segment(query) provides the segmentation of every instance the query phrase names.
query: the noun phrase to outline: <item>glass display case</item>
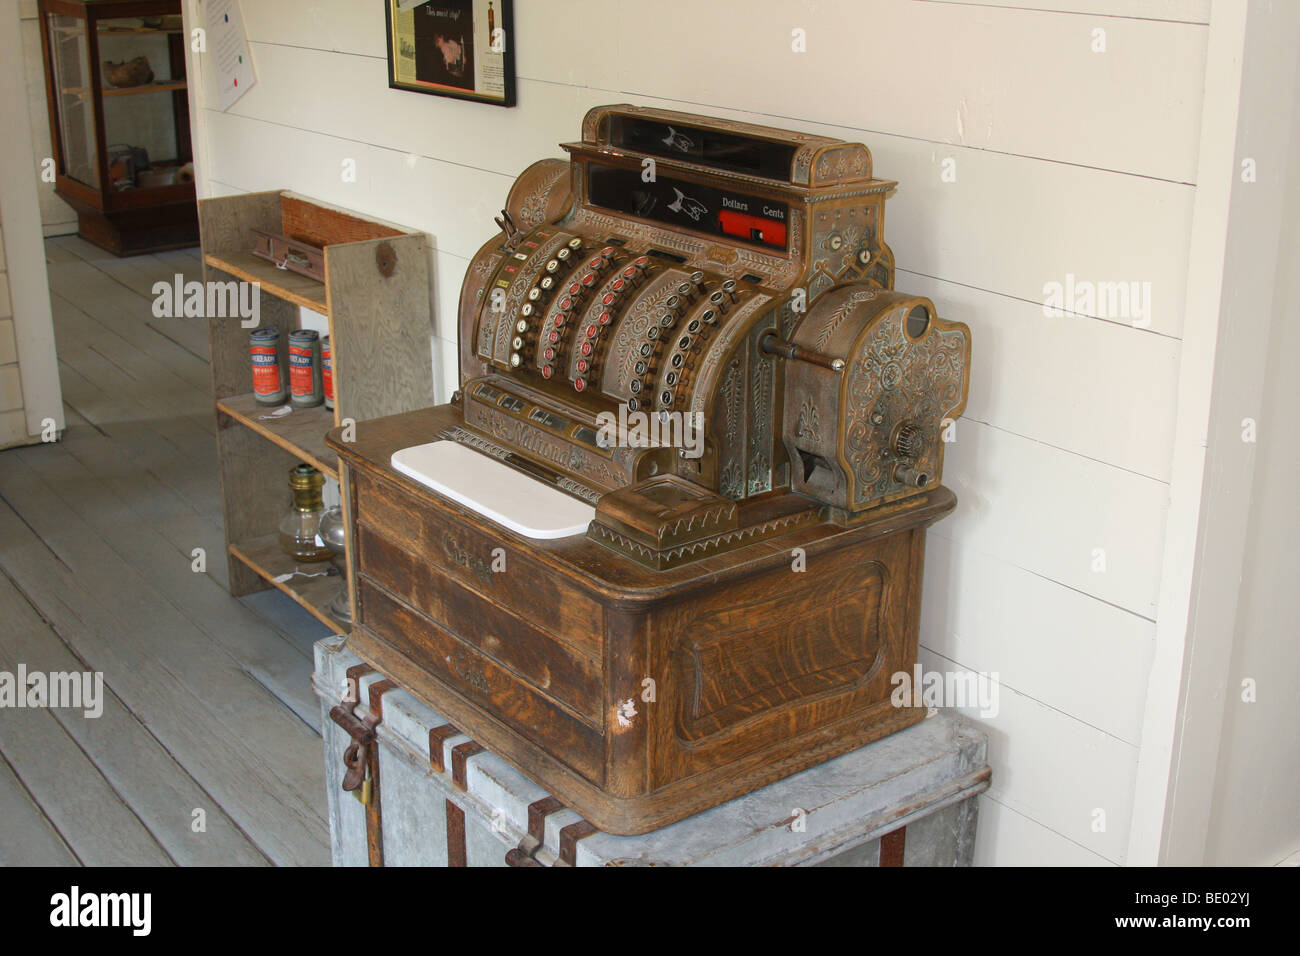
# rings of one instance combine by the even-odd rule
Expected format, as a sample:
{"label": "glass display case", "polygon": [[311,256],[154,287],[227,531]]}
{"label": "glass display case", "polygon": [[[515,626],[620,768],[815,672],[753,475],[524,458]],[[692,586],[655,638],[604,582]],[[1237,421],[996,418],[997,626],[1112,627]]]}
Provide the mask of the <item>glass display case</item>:
{"label": "glass display case", "polygon": [[185,37],[179,0],[39,0],[49,112],[56,170],[56,193],[77,211],[81,237],[121,256],[196,245],[198,236],[185,63]]}

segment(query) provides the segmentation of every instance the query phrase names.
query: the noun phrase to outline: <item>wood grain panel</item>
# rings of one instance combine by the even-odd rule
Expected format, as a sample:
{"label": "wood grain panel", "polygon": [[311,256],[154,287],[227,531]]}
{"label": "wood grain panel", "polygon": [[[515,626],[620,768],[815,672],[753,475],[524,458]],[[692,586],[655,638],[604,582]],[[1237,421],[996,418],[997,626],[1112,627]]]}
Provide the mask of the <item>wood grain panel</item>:
{"label": "wood grain panel", "polygon": [[[588,657],[599,659],[602,654],[602,607],[587,595],[556,578],[504,535],[494,539],[455,519],[450,513],[436,513],[392,483],[379,481],[365,472],[353,471],[358,521],[372,529],[375,534],[424,560],[441,573],[535,623]],[[492,570],[495,549],[501,548],[505,571]]]}
{"label": "wood grain panel", "polygon": [[601,664],[570,649],[534,624],[532,616],[520,616],[498,606],[436,571],[435,567],[398,548],[362,525],[357,531],[359,564],[377,584],[528,682],[539,691],[567,705],[599,727],[602,717]]}
{"label": "wood grain panel", "polygon": [[[432,375],[428,342],[433,330],[427,241],[423,233],[326,247],[325,261],[338,419],[349,418],[359,421],[433,405]],[[379,246],[387,245],[397,257],[394,275],[384,278],[377,265],[376,254]]]}
{"label": "wood grain panel", "polygon": [[[357,583],[363,615],[361,626],[426,670],[428,674],[494,716],[509,721],[512,727],[543,745],[588,780],[597,782],[603,777],[603,741],[600,733],[551,701],[472,645],[465,643],[375,586],[365,575],[364,567]],[[431,702],[440,707],[436,695]]]}
{"label": "wood grain panel", "polygon": [[786,589],[793,571],[778,571],[779,583],[770,574],[734,591],[719,594],[697,605],[694,616],[684,623],[681,657],[686,687],[690,689],[682,710],[683,735],[690,741],[715,733],[751,715],[822,692],[840,690],[869,674],[880,644],[883,567],[867,562],[850,575],[830,579],[827,586],[804,587],[793,593]]}

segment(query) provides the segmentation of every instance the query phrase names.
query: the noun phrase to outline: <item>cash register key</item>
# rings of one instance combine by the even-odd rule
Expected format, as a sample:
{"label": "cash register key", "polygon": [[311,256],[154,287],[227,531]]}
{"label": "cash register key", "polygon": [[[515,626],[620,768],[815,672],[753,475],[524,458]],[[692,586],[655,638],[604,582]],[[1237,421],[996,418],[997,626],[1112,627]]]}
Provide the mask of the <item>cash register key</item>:
{"label": "cash register key", "polygon": [[541,289],[535,285],[534,287],[530,289],[527,296],[530,301],[535,302],[541,297]]}
{"label": "cash register key", "polygon": [[707,309],[702,313],[701,317],[706,324],[712,325],[716,323],[717,318],[717,314],[714,309]]}
{"label": "cash register key", "polygon": [[569,296],[574,297],[579,296],[582,291],[581,285],[577,282],[572,282],[567,291]]}
{"label": "cash register key", "polygon": [[547,340],[553,345],[558,343],[560,336],[558,330],[553,329],[548,333]]}
{"label": "cash register key", "polygon": [[717,310],[720,314],[725,315],[729,309],[729,305],[726,295],[721,291],[716,291],[710,295],[709,301]]}
{"label": "cash register key", "polygon": [[617,278],[610,286],[611,291],[616,294],[623,292],[626,286],[625,280],[621,278]]}
{"label": "cash register key", "polygon": [[676,321],[677,317],[672,312],[665,312],[660,316],[659,325],[665,329],[669,329],[672,328]]}
{"label": "cash register key", "polygon": [[510,357],[510,364],[512,368],[517,368],[521,365],[522,361],[520,354],[517,352],[513,352]]}
{"label": "cash register key", "polygon": [[629,389],[635,394],[639,394],[642,390],[643,386],[641,381],[638,379],[633,379],[629,384]]}
{"label": "cash register key", "polygon": [[598,317],[598,323],[602,326],[609,325],[612,319],[611,314],[608,310],[603,310]]}
{"label": "cash register key", "polygon": [[693,334],[697,334],[701,328],[701,323],[699,319],[692,319],[686,328],[688,333]]}
{"label": "cash register key", "polygon": [[571,254],[571,250],[567,248],[561,248],[556,252],[555,257],[558,260],[562,262],[567,261]]}
{"label": "cash register key", "polygon": [[684,304],[682,300],[679,296],[674,294],[669,296],[664,303],[665,310],[679,317],[684,310]]}
{"label": "cash register key", "polygon": [[516,324],[516,332],[523,333],[528,330],[529,326],[528,322],[521,318]]}
{"label": "cash register key", "polygon": [[637,397],[633,396],[628,399],[626,405],[627,409],[631,412],[637,411],[640,407],[640,403]]}
{"label": "cash register key", "polygon": [[634,372],[638,377],[643,376],[648,372],[648,363],[643,360],[638,360],[634,367]]}
{"label": "cash register key", "polygon": [[736,293],[737,284],[735,280],[727,279],[722,285],[722,290],[729,298],[732,303],[738,301],[738,296]]}
{"label": "cash register key", "polygon": [[648,357],[654,352],[653,344],[649,342],[645,342],[640,346],[639,353],[642,357]]}
{"label": "cash register key", "polygon": [[555,273],[559,267],[559,261],[555,259],[550,259],[545,266],[545,271],[549,273]]}
{"label": "cash register key", "polygon": [[583,241],[580,237],[575,237],[568,241],[568,247],[575,250],[581,248]]}
{"label": "cash register key", "polygon": [[534,311],[533,305],[529,303],[525,303],[520,310],[520,315],[527,317],[532,315]]}
{"label": "cash register key", "polygon": [[659,337],[659,327],[651,325],[647,330],[646,336],[649,341],[656,341]]}
{"label": "cash register key", "polygon": [[671,359],[671,364],[673,368],[680,368],[684,361],[683,355],[679,352],[674,354]]}
{"label": "cash register key", "polygon": [[599,331],[599,324],[591,324],[586,329],[586,335],[588,339],[592,339],[596,337]]}
{"label": "cash register key", "polygon": [[608,261],[613,259],[615,255],[615,249],[611,246],[605,246],[600,252],[600,257],[605,260]]}
{"label": "cash register key", "polygon": [[567,314],[563,312],[559,312],[554,315],[552,320],[555,327],[558,328],[562,328],[565,324],[567,320]]}
{"label": "cash register key", "polygon": [[541,372],[544,379],[550,379],[553,374],[553,367],[549,364],[542,366]]}
{"label": "cash register key", "polygon": [[666,385],[671,386],[676,384],[678,378],[677,371],[670,371],[665,374],[664,380]]}
{"label": "cash register key", "polygon": [[574,380],[574,389],[580,392],[584,390],[586,386],[586,382],[585,378],[580,376]]}
{"label": "cash register key", "polygon": [[554,286],[555,282],[554,278],[550,276],[546,276],[541,279],[539,285],[544,290],[549,290]]}
{"label": "cash register key", "polygon": [[697,270],[690,275],[689,280],[699,291],[703,291],[703,287],[705,282],[705,274],[701,271]]}
{"label": "cash register key", "polygon": [[589,370],[589,361],[585,358],[577,360],[576,367],[578,372],[585,375]]}
{"label": "cash register key", "polygon": [[592,342],[589,340],[585,340],[580,343],[579,349],[580,353],[585,356],[591,355],[593,348]]}
{"label": "cash register key", "polygon": [[587,268],[592,271],[598,272],[606,266],[606,261],[598,256],[588,261]]}
{"label": "cash register key", "polygon": [[556,353],[554,347],[549,346],[544,349],[543,356],[546,362],[550,362],[554,360]]}
{"label": "cash register key", "polygon": [[569,296],[565,296],[558,302],[558,309],[563,312],[567,312],[573,308],[573,299]]}
{"label": "cash register key", "polygon": [[519,352],[524,346],[524,342],[521,336],[516,336],[512,341],[512,349]]}
{"label": "cash register key", "polygon": [[595,274],[591,272],[587,272],[582,278],[581,281],[582,286],[588,289],[594,286],[596,282],[596,278]]}
{"label": "cash register key", "polygon": [[697,291],[697,287],[688,282],[683,282],[677,287],[676,292],[680,298],[688,302],[692,301]]}
{"label": "cash register key", "polygon": [[663,408],[670,408],[675,400],[674,392],[670,389],[665,389],[660,396],[660,403]]}

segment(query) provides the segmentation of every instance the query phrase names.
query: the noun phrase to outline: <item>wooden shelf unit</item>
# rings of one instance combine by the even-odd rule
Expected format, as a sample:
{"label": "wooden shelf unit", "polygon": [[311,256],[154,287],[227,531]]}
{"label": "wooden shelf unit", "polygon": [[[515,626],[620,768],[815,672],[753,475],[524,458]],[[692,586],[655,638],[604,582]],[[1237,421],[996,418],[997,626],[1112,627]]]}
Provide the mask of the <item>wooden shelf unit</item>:
{"label": "wooden shelf unit", "polygon": [[[329,574],[332,562],[299,563],[281,549],[277,532],[246,541],[228,544],[229,555],[262,579],[285,593],[337,633],[346,634],[349,628],[329,612],[329,605],[338,591],[346,582],[342,576]],[[287,574],[292,576],[282,580]]]}
{"label": "wooden shelf unit", "polygon": [[187,89],[187,82],[183,81],[177,81],[145,84],[129,87],[105,87],[102,96],[111,97],[156,92],[172,92]]}
{"label": "wooden shelf unit", "polygon": [[[325,433],[340,425],[434,405],[430,344],[432,326],[430,246],[426,235],[281,190],[208,199],[199,203],[205,282],[245,281],[259,283],[260,326],[278,328],[282,361],[287,355],[288,332],[301,327],[299,306],[326,315],[333,352],[335,409],[295,407],[284,417],[268,417],[278,406],[260,405],[252,394],[249,333],[238,317],[208,318],[219,462],[231,593],[237,596],[276,586],[340,634],[348,630],[327,609],[342,582],[338,576],[306,577],[330,565],[298,565],[279,549],[277,525],[291,505],[287,472],[301,461],[339,480],[337,455],[324,444]],[[284,270],[252,255],[253,229],[281,233],[325,248],[325,282]],[[397,265],[388,278],[380,272],[376,251],[383,244],[391,249]],[[349,545],[346,580],[351,593],[351,549]],[[342,487],[339,497],[347,510],[349,493]],[[279,582],[276,578],[300,569],[304,572]]]}
{"label": "wooden shelf unit", "polygon": [[243,281],[256,282],[261,284],[263,292],[324,314],[328,314],[328,308],[325,284],[316,279],[276,267],[273,263],[255,256],[250,251],[232,251],[222,256],[204,253],[205,264],[227,273]]}

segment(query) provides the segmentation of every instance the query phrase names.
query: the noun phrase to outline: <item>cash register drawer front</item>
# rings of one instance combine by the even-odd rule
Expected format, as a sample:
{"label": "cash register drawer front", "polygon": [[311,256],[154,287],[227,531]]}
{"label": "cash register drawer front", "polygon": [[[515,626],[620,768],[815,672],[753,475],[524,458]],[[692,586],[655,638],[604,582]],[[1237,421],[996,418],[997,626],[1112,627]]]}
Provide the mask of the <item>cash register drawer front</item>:
{"label": "cash register drawer front", "polygon": [[[577,653],[598,662],[604,658],[604,611],[600,603],[573,587],[512,544],[503,533],[500,537],[479,530],[459,518],[451,504],[430,507],[426,499],[419,498],[392,482],[380,480],[354,468],[351,473],[355,521],[379,538],[420,558],[439,573],[477,593],[536,628],[540,628]],[[368,568],[363,554],[360,569],[385,584],[383,564]]]}
{"label": "cash register drawer front", "polygon": [[[383,538],[363,524],[356,534],[362,579],[372,581],[406,606],[449,632],[457,640],[522,678],[540,693],[555,700],[587,719],[594,726],[600,726],[602,708],[601,664],[558,641],[531,619],[524,618],[457,583],[434,566]],[[373,623],[368,603],[361,602],[366,623]]]}
{"label": "cash register drawer front", "polygon": [[[537,744],[547,743],[569,767],[598,785],[603,781],[604,759],[604,735],[508,669],[385,591],[364,575],[358,579],[358,599],[363,612],[361,627],[420,667],[435,680]],[[441,702],[435,699],[429,702],[437,707]]]}

